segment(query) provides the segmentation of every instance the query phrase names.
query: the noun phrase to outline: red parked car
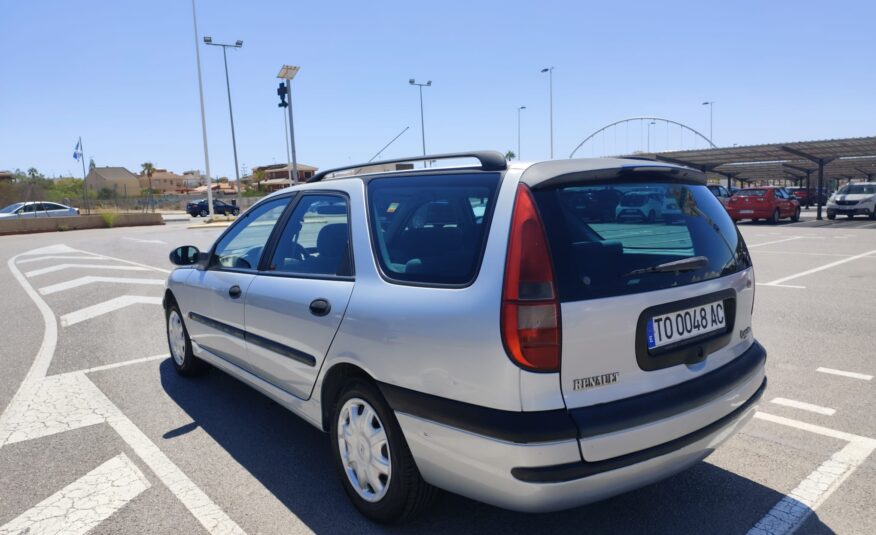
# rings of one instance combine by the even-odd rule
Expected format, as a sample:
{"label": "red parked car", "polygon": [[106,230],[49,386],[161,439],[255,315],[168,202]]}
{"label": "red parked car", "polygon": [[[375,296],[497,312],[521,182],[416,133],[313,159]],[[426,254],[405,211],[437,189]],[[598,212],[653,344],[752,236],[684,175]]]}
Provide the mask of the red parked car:
{"label": "red parked car", "polygon": [[800,220],[800,202],[783,188],[775,187],[753,187],[739,190],[731,198],[726,208],[733,221],[738,221],[742,219],[750,219],[754,221],[765,219],[775,225],[780,219],[787,218],[795,222]]}

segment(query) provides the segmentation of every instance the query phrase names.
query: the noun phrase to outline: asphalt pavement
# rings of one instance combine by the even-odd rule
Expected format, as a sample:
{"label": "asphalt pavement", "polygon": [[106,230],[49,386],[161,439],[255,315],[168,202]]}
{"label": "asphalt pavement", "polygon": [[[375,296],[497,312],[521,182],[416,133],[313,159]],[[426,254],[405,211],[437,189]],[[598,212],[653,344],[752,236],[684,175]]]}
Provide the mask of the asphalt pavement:
{"label": "asphalt pavement", "polygon": [[863,219],[816,221],[808,211],[799,224],[739,223],[754,259],[757,279],[753,334],[767,348],[769,385],[754,420],[705,461],[662,482],[599,503],[560,513],[531,515],[509,512],[444,492],[423,518],[402,527],[385,528],[364,520],[347,500],[334,471],[328,437],[260,394],[216,370],[197,380],[178,377],[168,359],[160,300],[173,246],[192,244],[206,250],[222,228],[189,228],[185,220],[158,227],[121,228],[0,237],[0,293],[2,300],[0,363],[0,533],[189,533],[340,533],[363,532],[484,533],[564,532],[623,533],[787,533],[789,525],[801,533],[876,533],[876,395],[876,222]]}

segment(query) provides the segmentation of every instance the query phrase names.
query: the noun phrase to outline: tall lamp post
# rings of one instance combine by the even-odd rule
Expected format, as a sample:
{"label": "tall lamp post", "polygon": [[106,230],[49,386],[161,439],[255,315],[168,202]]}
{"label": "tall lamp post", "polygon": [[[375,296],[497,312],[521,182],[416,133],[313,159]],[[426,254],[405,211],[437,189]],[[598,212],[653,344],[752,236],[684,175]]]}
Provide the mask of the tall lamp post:
{"label": "tall lamp post", "polygon": [[291,94],[291,81],[297,74],[300,69],[300,66],[284,65],[276,77],[285,80],[286,88],[286,95],[288,98],[289,133],[291,142],[291,162],[294,179],[290,176],[290,186],[298,182],[299,177],[297,165],[295,140],[294,135],[294,127]]}
{"label": "tall lamp post", "polygon": [[520,106],[517,111],[518,119],[518,133],[517,131],[518,137],[518,147],[517,156],[518,162],[521,158],[521,111],[526,109],[526,106]]}
{"label": "tall lamp post", "polygon": [[202,79],[199,50],[198,35],[196,16],[195,0],[192,0],[194,34],[199,93],[203,144],[205,160],[205,167],[207,182],[207,194],[209,217],[210,221],[214,216],[214,211],[212,193],[212,182],[210,170],[208,151],[208,144]]}
{"label": "tall lamp post", "polygon": [[710,134],[709,139],[710,143],[714,146],[715,144],[713,138],[713,109],[714,101],[706,101],[701,103],[704,106],[709,106],[710,122],[710,131],[709,129]]}
{"label": "tall lamp post", "polygon": [[226,48],[241,48],[244,41],[238,40],[233,44],[213,43],[211,36],[204,36],[204,42],[208,45],[222,47],[225,70],[227,91],[232,139],[234,163],[238,198],[241,194],[240,183],[240,176],[236,146],[236,141],[233,117],[232,103],[230,89],[230,85],[228,69]]}
{"label": "tall lamp post", "polygon": [[552,80],[552,73],[555,67],[551,66],[550,67],[544,68],[539,72],[544,73],[549,73],[549,101],[550,105],[549,109],[550,119],[550,158],[553,159],[554,155],[553,122],[553,103]]}
{"label": "tall lamp post", "polygon": [[[423,96],[422,91],[423,87],[430,87],[432,83],[430,79],[425,83],[417,83],[413,78],[409,80],[409,84],[413,86],[418,86],[419,88],[420,107],[421,117],[421,130],[422,146],[423,156],[426,157],[425,132],[424,122],[423,101]],[[428,161],[424,160],[424,167],[427,167],[427,162]]]}
{"label": "tall lamp post", "polygon": [[651,153],[650,146],[650,137],[651,125],[653,125],[657,123],[654,121],[650,121],[647,126],[647,152]]}

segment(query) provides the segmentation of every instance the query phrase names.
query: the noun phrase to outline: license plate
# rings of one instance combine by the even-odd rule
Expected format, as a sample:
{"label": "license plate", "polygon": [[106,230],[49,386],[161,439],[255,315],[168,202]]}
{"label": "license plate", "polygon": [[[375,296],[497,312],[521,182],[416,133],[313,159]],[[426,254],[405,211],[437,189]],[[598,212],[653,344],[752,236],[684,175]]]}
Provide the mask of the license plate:
{"label": "license plate", "polygon": [[755,212],[752,210],[740,210],[740,213],[743,214],[752,214]]}
{"label": "license plate", "polygon": [[667,314],[652,317],[647,324],[647,343],[650,350],[673,344],[709,333],[726,330],[726,320],[723,300],[715,302]]}

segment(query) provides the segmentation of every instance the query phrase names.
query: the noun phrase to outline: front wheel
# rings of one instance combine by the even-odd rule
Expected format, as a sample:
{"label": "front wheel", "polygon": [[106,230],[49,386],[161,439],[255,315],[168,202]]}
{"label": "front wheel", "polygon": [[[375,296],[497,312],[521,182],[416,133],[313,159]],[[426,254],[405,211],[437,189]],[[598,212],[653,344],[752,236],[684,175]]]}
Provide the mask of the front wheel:
{"label": "front wheel", "polygon": [[869,213],[869,218],[872,220],[876,220],[876,206],[874,206],[874,207],[870,214]]}
{"label": "front wheel", "polygon": [[168,344],[174,367],[179,374],[185,376],[194,376],[199,375],[206,371],[207,367],[206,363],[194,356],[190,339],[177,304],[173,302],[166,312],[167,336]]}
{"label": "front wheel", "polygon": [[209,215],[209,211],[205,209],[202,209],[199,214],[200,214],[201,217],[206,217]]}
{"label": "front wheel", "polygon": [[836,217],[835,213],[832,213],[828,212],[827,217],[830,220],[834,220]]}
{"label": "front wheel", "polygon": [[330,432],[333,454],[343,487],[349,498],[361,513],[372,520],[383,523],[394,523],[410,520],[426,507],[435,493],[434,488],[423,481],[393,413],[377,389],[371,384],[362,380],[353,380],[348,384],[335,405]]}
{"label": "front wheel", "polygon": [[801,210],[798,206],[798,208],[796,208],[795,212],[791,219],[792,222],[799,222],[801,214]]}
{"label": "front wheel", "polygon": [[232,211],[232,215],[236,217],[237,216],[239,215],[240,211],[239,209],[235,209]]}
{"label": "front wheel", "polygon": [[850,220],[854,218],[854,214],[852,213],[848,213],[847,216],[848,219]]}

